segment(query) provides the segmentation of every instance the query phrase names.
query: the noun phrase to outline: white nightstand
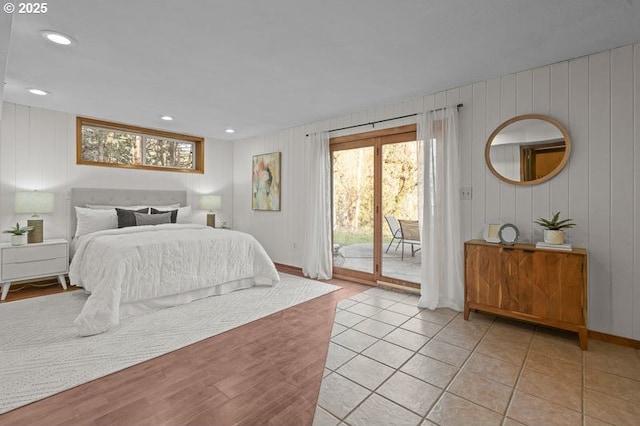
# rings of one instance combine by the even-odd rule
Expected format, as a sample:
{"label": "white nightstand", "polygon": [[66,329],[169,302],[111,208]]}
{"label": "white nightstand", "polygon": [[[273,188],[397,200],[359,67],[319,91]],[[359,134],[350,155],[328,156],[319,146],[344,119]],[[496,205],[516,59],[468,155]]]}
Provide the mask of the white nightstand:
{"label": "white nightstand", "polygon": [[63,239],[52,239],[39,243],[29,244],[22,246],[13,246],[9,244],[0,244],[0,282],[2,286],[1,300],[5,300],[12,282],[52,276],[56,276],[65,291],[67,289],[65,276],[68,272],[69,262],[69,251],[68,242]]}

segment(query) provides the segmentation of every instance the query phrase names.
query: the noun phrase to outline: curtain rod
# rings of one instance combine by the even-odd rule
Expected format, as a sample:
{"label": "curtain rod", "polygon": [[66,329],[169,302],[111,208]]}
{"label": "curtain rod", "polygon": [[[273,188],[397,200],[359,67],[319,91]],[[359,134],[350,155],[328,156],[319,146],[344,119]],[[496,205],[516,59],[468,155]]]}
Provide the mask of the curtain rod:
{"label": "curtain rod", "polygon": [[[410,114],[402,116],[391,118],[376,121],[355,125],[348,126],[340,128],[329,130],[326,132],[332,132],[349,129],[354,128],[371,125],[373,128],[375,124],[406,118],[416,116],[419,114],[415,113],[414,114]],[[448,107],[444,107],[442,108],[434,109],[427,112],[434,112],[443,110]],[[464,106],[461,102],[455,106],[459,109]],[[309,133],[304,136],[309,137]]]}

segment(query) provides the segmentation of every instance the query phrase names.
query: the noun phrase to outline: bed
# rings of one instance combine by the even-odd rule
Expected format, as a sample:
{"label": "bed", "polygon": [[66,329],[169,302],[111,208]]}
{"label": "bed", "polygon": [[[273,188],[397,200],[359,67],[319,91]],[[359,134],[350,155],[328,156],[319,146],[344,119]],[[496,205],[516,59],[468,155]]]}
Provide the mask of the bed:
{"label": "bed", "polygon": [[83,287],[89,296],[75,322],[79,335],[86,336],[102,333],[117,325],[121,317],[128,316],[187,303],[202,298],[260,285],[275,285],[280,279],[273,263],[257,240],[252,236],[238,231],[217,229],[194,223],[173,223],[115,228],[111,226],[99,228],[90,232],[79,232],[87,221],[83,215],[78,222],[75,214],[84,215],[87,204],[105,213],[98,213],[104,216],[111,206],[127,207],[180,205],[178,216],[186,207],[186,191],[111,190],[74,188],[71,192],[72,217],[71,230],[73,254],[69,275],[72,285]]}

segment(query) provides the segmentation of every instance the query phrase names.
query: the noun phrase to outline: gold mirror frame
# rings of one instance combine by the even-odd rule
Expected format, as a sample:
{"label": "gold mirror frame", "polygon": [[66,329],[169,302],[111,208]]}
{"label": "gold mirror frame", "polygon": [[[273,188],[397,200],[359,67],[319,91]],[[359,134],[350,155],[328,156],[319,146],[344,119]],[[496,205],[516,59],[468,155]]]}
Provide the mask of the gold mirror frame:
{"label": "gold mirror frame", "polygon": [[[485,148],[485,162],[492,173],[501,180],[507,183],[524,186],[540,184],[549,180],[559,174],[565,166],[570,156],[571,150],[571,139],[566,129],[559,121],[547,116],[539,114],[526,114],[514,117],[504,122],[494,130],[488,139]],[[533,180],[519,181],[512,180],[502,175],[496,170],[491,162],[490,149],[495,138],[504,128],[516,122],[530,119],[546,121],[554,126],[561,132],[565,142],[565,152],[563,157],[559,164],[549,173],[541,178]]]}

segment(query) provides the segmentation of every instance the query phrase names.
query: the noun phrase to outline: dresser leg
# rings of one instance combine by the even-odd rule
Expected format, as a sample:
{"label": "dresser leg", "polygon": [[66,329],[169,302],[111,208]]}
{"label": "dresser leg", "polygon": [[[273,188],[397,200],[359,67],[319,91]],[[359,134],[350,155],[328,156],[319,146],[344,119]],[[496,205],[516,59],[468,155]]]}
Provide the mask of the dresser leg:
{"label": "dresser leg", "polygon": [[464,306],[464,311],[463,316],[464,314],[464,320],[469,320],[470,310],[467,303],[465,301]]}
{"label": "dresser leg", "polygon": [[588,346],[588,339],[587,328],[585,327],[580,327],[578,328],[579,340],[579,344],[581,349],[583,350],[587,350]]}
{"label": "dresser leg", "polygon": [[61,285],[65,291],[66,289],[67,291],[67,287],[65,275],[58,275],[58,280]]}
{"label": "dresser leg", "polygon": [[8,282],[6,283],[2,283],[2,291],[0,300],[4,301],[5,300],[9,290],[11,283],[12,282]]}

